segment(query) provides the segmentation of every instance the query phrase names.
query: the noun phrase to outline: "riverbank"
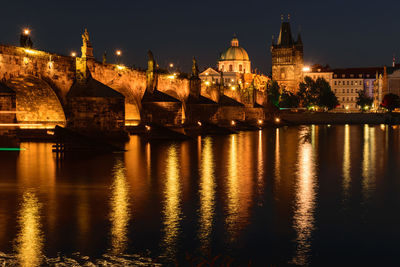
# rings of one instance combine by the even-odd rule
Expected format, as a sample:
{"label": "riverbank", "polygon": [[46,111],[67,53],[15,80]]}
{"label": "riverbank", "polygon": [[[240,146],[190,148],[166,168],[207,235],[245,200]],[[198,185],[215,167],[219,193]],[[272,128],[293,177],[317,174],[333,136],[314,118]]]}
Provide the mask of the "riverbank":
{"label": "riverbank", "polygon": [[312,124],[400,124],[400,114],[394,113],[391,114],[387,113],[344,113],[316,112],[310,113],[306,112],[302,113],[298,113],[284,112],[279,115],[282,122],[282,124],[289,125]]}

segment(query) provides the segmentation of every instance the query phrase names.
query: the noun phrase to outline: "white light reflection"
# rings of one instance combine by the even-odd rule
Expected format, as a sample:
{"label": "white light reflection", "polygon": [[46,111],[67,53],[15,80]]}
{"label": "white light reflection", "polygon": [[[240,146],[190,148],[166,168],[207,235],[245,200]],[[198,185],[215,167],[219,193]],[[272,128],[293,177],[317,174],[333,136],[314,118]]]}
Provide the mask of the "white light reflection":
{"label": "white light reflection", "polygon": [[172,259],[175,255],[177,238],[180,230],[180,222],[182,218],[181,203],[181,193],[182,193],[180,177],[180,171],[178,159],[177,147],[172,144],[168,150],[168,155],[166,161],[166,178],[164,194],[165,197],[163,211],[165,221],[164,222],[164,231],[165,235],[163,240],[163,244],[165,249],[166,254]]}
{"label": "white light reflection", "polygon": [[[297,168],[298,169],[296,187],[295,199],[294,224],[293,226],[297,233],[296,242],[296,250],[294,258],[292,259],[292,263],[299,265],[306,265],[308,262],[309,253],[311,252],[311,239],[315,221],[314,216],[315,207],[316,191],[314,147],[305,138],[300,138]],[[309,135],[309,130],[305,128],[300,132],[301,137]],[[316,133],[311,133],[312,140]],[[312,127],[312,131],[315,132],[315,127]]]}
{"label": "white light reflection", "polygon": [[110,202],[111,208],[110,220],[111,222],[111,235],[112,253],[117,254],[123,253],[125,251],[128,239],[127,234],[127,230],[130,218],[129,201],[129,186],[126,179],[124,164],[120,161],[118,161],[114,168],[114,180],[112,186],[112,193]]}
{"label": "white light reflection", "polygon": [[213,147],[212,141],[212,137],[205,137],[203,144],[203,148],[201,154],[201,166],[200,173],[201,171],[200,186],[200,221],[199,238],[203,252],[207,252],[207,250],[210,246],[210,237],[212,230],[213,221],[215,210],[215,192],[214,163],[212,147]]}
{"label": "white light reflection", "polygon": [[343,186],[344,196],[346,200],[348,198],[350,183],[351,179],[350,175],[351,169],[350,148],[350,129],[348,124],[346,124],[344,130],[344,140],[343,161]]}
{"label": "white light reflection", "polygon": [[375,127],[370,127],[366,124],[364,127],[364,142],[363,151],[362,174],[363,179],[362,182],[362,189],[365,201],[370,198],[371,192],[374,188],[374,184],[373,177],[375,177],[375,152],[376,154],[375,147]]}
{"label": "white light reflection", "polygon": [[39,202],[36,196],[33,192],[27,192],[23,194],[23,199],[21,207],[18,218],[19,228],[19,232],[17,237],[16,244],[17,257],[18,261],[21,266],[40,266],[43,259],[42,251],[43,245],[43,238],[41,230],[40,215],[41,204]]}

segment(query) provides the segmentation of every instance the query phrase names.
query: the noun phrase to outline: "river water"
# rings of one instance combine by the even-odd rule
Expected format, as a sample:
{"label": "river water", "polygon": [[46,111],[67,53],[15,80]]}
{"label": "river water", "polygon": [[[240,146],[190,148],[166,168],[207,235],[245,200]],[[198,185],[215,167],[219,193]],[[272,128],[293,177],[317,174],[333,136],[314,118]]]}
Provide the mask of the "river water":
{"label": "river water", "polygon": [[0,262],[11,265],[19,262],[26,266],[45,265],[84,265],[95,264],[132,265],[160,263],[167,265],[178,263],[183,266],[214,261],[218,264],[265,266],[308,265],[390,265],[399,261],[400,217],[400,130],[392,126],[345,125],[341,126],[318,126],[310,125],[240,133],[226,136],[205,136],[182,142],[155,142],[147,143],[136,136],[132,136],[125,153],[93,155],[72,154],[57,160],[48,143],[22,143],[20,152],[0,151]]}

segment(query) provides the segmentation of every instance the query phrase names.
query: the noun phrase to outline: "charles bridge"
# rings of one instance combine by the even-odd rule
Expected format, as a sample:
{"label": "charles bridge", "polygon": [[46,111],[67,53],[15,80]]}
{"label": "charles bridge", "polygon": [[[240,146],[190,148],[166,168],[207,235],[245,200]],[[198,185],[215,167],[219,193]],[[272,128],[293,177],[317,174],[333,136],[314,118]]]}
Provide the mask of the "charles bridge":
{"label": "charles bridge", "polygon": [[15,91],[16,103],[16,122],[20,124],[33,125],[38,128],[51,128],[57,125],[66,126],[68,119],[68,94],[79,74],[83,72],[102,84],[122,94],[124,98],[124,124],[128,126],[146,121],[172,125],[187,123],[195,123],[203,120],[219,124],[236,120],[258,122],[265,120],[267,114],[264,107],[266,97],[263,91],[253,90],[251,99],[244,100],[239,91],[219,86],[204,86],[198,77],[197,63],[193,60],[192,74],[188,77],[183,77],[179,74],[164,73],[158,71],[156,62],[149,51],[149,61],[147,71],[130,68],[123,65],[112,64],[96,61],[93,56],[93,50],[86,30],[83,36],[82,57],[59,55],[26,47],[19,47],[7,45],[0,45],[0,83]]}

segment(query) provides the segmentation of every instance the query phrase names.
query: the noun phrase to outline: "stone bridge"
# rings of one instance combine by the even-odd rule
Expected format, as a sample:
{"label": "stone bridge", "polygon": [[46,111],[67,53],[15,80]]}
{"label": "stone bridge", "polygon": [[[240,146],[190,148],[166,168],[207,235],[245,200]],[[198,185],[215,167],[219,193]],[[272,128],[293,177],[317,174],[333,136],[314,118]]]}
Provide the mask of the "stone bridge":
{"label": "stone bridge", "polygon": [[[20,47],[0,45],[0,80],[16,92],[16,99],[17,119],[19,123],[39,123],[50,128],[56,124],[65,125],[66,96],[74,81],[76,73],[76,58],[71,56],[64,56],[42,51]],[[120,65],[102,63],[92,59],[87,64],[93,78],[121,93],[125,96],[125,114],[127,123],[140,120],[141,100],[146,88],[146,72]],[[189,80],[180,78],[166,74],[157,75],[157,87],[159,91],[166,93],[182,101],[186,100],[189,94]]]}

